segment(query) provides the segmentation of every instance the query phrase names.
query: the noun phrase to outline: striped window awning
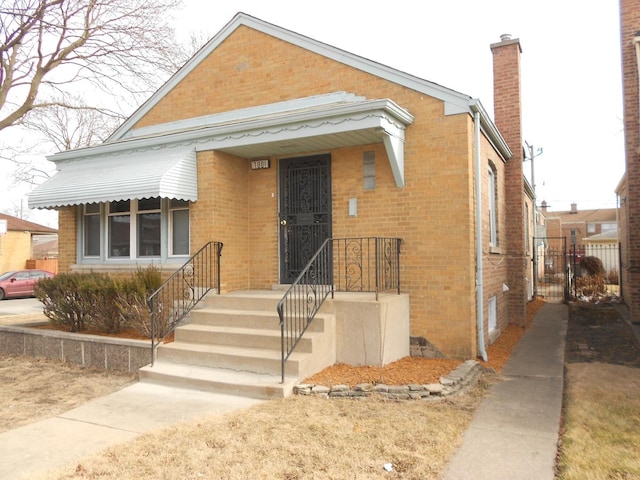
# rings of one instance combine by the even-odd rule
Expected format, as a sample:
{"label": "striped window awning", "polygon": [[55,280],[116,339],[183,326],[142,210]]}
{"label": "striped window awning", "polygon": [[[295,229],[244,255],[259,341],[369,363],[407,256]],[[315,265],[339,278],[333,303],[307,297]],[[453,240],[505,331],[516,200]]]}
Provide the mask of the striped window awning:
{"label": "striped window awning", "polygon": [[34,189],[29,195],[29,208],[52,208],[83,204],[158,197],[193,201],[197,201],[197,186],[196,153],[193,146],[163,146],[141,150],[122,151],[64,161],[56,163],[58,171],[53,177]]}

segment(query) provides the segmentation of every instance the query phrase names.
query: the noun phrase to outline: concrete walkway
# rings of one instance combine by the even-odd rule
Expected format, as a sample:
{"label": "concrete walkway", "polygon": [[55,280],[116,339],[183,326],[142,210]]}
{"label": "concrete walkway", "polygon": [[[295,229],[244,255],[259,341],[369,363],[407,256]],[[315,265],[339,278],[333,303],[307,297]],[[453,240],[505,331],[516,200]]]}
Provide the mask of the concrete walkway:
{"label": "concrete walkway", "polygon": [[547,303],[539,311],[502,371],[504,380],[492,386],[488,395],[481,403],[473,418],[470,426],[464,434],[462,444],[446,470],[443,480],[553,480],[561,413],[563,392],[564,354],[568,315],[568,306],[560,304]]}
{"label": "concrete walkway", "polygon": [[247,398],[164,387],[150,384],[137,383],[110,395],[93,400],[79,407],[52,418],[9,431],[0,434],[0,480],[28,479],[63,466],[71,465],[86,456],[91,455],[118,443],[129,441],[143,433],[197,417],[248,407],[261,401]]}
{"label": "concrete walkway", "polygon": [[[567,323],[567,309],[565,305],[547,303],[537,314],[530,329],[526,332],[502,372],[505,380],[493,386],[487,397],[483,400],[463,438],[463,442],[449,466],[443,480],[553,479],[563,388],[564,347]],[[96,399],[55,417],[0,434],[0,480],[33,478],[53,469],[69,465],[115,444],[128,441],[143,433],[196,417],[248,407],[260,401],[244,398],[137,383],[110,395]]]}

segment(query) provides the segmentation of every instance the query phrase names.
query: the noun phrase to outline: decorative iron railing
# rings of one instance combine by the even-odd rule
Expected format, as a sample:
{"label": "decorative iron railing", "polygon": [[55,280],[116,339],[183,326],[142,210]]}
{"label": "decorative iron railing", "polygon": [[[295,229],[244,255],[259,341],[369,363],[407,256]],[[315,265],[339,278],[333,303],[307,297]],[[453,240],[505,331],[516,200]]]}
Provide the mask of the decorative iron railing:
{"label": "decorative iron railing", "polygon": [[281,376],[284,384],[286,362],[329,295],[333,298],[335,292],[375,292],[376,301],[380,292],[394,289],[400,295],[400,256],[401,238],[391,238],[367,237],[357,238],[327,239],[321,246],[289,288],[277,306],[281,330]]}
{"label": "decorative iron railing", "polygon": [[151,317],[151,332],[152,366],[155,360],[156,347],[166,338],[207,293],[214,289],[220,294],[220,257],[223,246],[222,242],[209,242],[196,253],[179,269],[170,276],[148,299]]}

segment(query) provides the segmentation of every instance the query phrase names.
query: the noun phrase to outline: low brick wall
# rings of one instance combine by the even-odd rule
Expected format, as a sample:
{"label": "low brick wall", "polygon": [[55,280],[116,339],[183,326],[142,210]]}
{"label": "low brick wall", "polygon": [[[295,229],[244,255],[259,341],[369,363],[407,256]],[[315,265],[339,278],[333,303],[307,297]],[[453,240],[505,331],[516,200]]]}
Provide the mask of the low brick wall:
{"label": "low brick wall", "polygon": [[137,372],[139,368],[151,363],[151,353],[150,342],[140,340],[124,339],[92,335],[37,329],[26,326],[0,326],[0,354],[40,357],[98,369],[116,371]]}

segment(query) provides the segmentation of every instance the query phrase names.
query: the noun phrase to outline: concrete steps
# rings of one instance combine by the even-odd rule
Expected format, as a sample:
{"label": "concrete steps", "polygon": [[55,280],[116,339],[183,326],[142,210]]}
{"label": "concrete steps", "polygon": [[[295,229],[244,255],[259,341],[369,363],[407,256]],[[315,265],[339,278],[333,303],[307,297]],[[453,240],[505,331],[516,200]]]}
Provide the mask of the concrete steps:
{"label": "concrete steps", "polygon": [[229,294],[207,296],[203,307],[193,310],[188,323],[176,328],[174,342],[159,346],[155,364],[139,370],[141,381],[258,398],[274,398],[289,395],[297,382],[336,362],[335,316],[330,313],[322,313],[317,316],[285,364],[285,382],[281,384],[281,335],[276,306],[283,293],[278,291],[248,291]]}

